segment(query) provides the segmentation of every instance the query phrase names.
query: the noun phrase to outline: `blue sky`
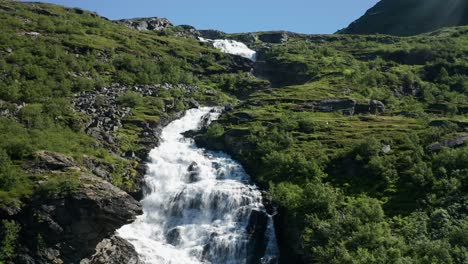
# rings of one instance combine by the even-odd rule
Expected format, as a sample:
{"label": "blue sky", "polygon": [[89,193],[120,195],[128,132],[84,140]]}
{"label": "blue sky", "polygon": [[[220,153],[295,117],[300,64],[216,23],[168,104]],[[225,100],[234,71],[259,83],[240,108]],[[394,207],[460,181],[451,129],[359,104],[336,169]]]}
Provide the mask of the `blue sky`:
{"label": "blue sky", "polygon": [[80,7],[84,9],[95,11],[102,15],[111,19],[158,16],[167,18],[177,25],[184,24],[192,25],[199,29],[216,29],[231,33],[272,30],[288,30],[303,33],[333,33],[337,30],[347,26],[351,22],[361,16],[364,12],[379,1],[377,0],[242,0],[149,0],[49,0],[43,1],[72,7]]}

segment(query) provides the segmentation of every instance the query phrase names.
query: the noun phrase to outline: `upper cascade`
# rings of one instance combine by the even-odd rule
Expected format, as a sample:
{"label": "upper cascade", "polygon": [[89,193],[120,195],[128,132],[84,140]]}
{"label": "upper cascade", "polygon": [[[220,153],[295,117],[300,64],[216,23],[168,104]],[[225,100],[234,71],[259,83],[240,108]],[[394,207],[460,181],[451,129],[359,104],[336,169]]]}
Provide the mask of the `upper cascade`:
{"label": "upper cascade", "polygon": [[256,61],[256,51],[255,51],[251,49],[246,45],[244,43],[232,40],[224,39],[214,39],[216,40],[205,39],[201,37],[199,37],[199,41],[213,43],[213,46],[218,49],[225,53],[236,55],[246,58],[247,58],[253,61]]}

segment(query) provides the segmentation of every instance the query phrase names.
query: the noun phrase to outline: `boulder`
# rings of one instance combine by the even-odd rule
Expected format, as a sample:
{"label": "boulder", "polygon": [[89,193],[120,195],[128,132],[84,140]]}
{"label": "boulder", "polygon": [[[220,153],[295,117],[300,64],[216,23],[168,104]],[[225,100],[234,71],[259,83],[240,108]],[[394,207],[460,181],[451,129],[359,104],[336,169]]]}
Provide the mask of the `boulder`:
{"label": "boulder", "polygon": [[369,103],[370,109],[370,113],[374,114],[381,113],[385,112],[385,105],[381,101],[375,100],[371,100]]}
{"label": "boulder", "polygon": [[464,146],[465,144],[468,140],[468,134],[463,134],[458,136],[457,136],[441,142],[437,142],[430,145],[426,148],[427,153],[428,152],[435,152],[440,150],[445,147],[452,148]]}
{"label": "boulder", "polygon": [[76,165],[75,161],[71,158],[62,154],[53,152],[45,151],[39,151],[34,154],[34,157],[36,161],[36,165],[41,168],[43,169],[50,170],[62,170],[67,169],[73,167],[77,166]]}
{"label": "boulder", "polygon": [[199,175],[200,177],[200,169],[197,163],[196,162],[192,162],[190,166],[189,166],[187,170],[188,172],[188,178],[190,182],[195,182],[200,180]]}
{"label": "boulder", "polygon": [[181,237],[180,233],[180,229],[176,227],[168,231],[165,236],[166,236],[166,242],[170,244],[176,246],[180,243]]}
{"label": "boulder", "polygon": [[96,251],[94,255],[89,259],[83,259],[80,264],[130,264],[142,264],[134,247],[134,246],[124,239],[118,236],[112,236],[111,238],[102,240],[96,247]]}
{"label": "boulder", "polygon": [[103,239],[111,237],[118,228],[135,220],[137,215],[142,214],[142,209],[140,204],[128,194],[103,179],[84,173],[79,176],[80,185],[76,189],[64,197],[57,198],[35,197],[14,219],[23,226],[20,238],[20,246],[18,260],[14,263],[27,263],[26,260],[31,258],[36,260],[36,263],[79,263],[82,259],[87,258],[94,254],[96,247]]}
{"label": "boulder", "polygon": [[260,36],[258,37],[262,42],[273,43],[282,43],[288,41],[290,32],[280,31],[282,32],[268,32],[260,34]]}

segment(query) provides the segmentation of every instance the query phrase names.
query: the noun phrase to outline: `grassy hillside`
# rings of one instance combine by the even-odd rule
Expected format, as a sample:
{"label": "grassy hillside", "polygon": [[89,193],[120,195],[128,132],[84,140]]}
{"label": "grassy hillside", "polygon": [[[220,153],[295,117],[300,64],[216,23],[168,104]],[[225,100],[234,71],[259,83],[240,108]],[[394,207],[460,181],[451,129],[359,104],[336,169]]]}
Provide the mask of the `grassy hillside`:
{"label": "grassy hillside", "polygon": [[466,235],[468,231],[468,218],[466,213],[468,165],[468,146],[461,141],[457,146],[437,148],[430,144],[460,137],[467,140],[468,124],[468,27],[458,27],[409,38],[382,36],[297,36],[282,44],[272,44],[260,54],[259,64],[276,65],[268,69],[266,76],[276,79],[276,87],[253,94],[244,102],[212,125],[198,141],[211,147],[227,150],[241,160],[255,180],[268,189],[274,200],[281,206],[278,218],[280,244],[284,259],[308,263],[464,263],[468,260]]}
{"label": "grassy hillside", "polygon": [[[368,35],[292,35],[283,43],[283,34],[266,33],[251,42],[259,52],[259,62],[255,64],[255,72],[267,80],[261,80],[249,75],[251,62],[222,53],[193,39],[172,37],[170,33],[159,35],[154,32],[140,32],[117,25],[91,12],[44,4],[0,1],[0,215],[2,219],[0,231],[0,262],[11,262],[15,258],[18,235],[22,227],[10,218],[28,203],[32,197],[57,198],[73,191],[80,183],[75,170],[52,174],[43,169],[31,169],[45,150],[73,157],[81,170],[89,170],[86,164],[90,160],[112,168],[111,182],[129,192],[135,191],[137,183],[135,160],[124,158],[128,152],[131,156],[146,144],[141,138],[149,124],[158,125],[198,102],[209,105],[231,103],[237,105],[197,139],[200,143],[229,152],[243,163],[256,182],[269,191],[280,211],[275,220],[284,262],[307,263],[464,263],[468,261],[468,219],[466,213],[468,185],[468,148],[465,142],[468,131],[468,27],[455,27],[408,38]],[[122,116],[122,126],[107,133],[113,137],[110,143],[84,129],[93,121],[89,114],[77,111],[72,104],[76,94],[96,95],[88,106],[93,109],[106,109],[111,102]],[[140,92],[146,85],[152,85],[150,94]],[[265,43],[261,40],[274,39],[277,44]],[[121,90],[111,97],[102,95]],[[230,37],[242,38],[243,34]]]}
{"label": "grassy hillside", "polygon": [[403,36],[415,35],[436,30],[444,27],[468,25],[468,2],[461,0],[382,0],[370,9],[360,18],[341,31],[339,33],[354,34],[377,34],[375,33]]}

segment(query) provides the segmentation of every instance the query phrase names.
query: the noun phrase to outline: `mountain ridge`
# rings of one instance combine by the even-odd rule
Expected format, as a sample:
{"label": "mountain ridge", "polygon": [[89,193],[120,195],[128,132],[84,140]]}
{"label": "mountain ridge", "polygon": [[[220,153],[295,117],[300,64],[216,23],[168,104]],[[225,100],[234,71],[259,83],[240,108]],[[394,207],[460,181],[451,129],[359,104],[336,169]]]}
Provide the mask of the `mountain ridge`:
{"label": "mountain ridge", "polygon": [[468,2],[463,0],[382,0],[371,8],[361,17],[352,23],[347,27],[338,31],[337,33],[348,34],[383,34],[403,36],[415,35],[430,32],[444,27],[468,25]]}

